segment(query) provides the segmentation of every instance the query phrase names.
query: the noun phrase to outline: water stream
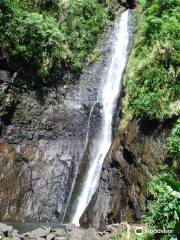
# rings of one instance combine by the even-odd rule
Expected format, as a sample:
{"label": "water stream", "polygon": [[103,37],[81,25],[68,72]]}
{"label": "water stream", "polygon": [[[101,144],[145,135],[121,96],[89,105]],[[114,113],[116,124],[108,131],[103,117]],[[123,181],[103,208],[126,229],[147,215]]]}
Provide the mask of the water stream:
{"label": "water stream", "polygon": [[102,165],[105,158],[112,142],[112,126],[113,116],[115,109],[117,105],[117,100],[120,93],[123,74],[126,66],[128,55],[128,46],[130,38],[129,29],[129,23],[130,13],[127,9],[121,16],[115,28],[115,36],[112,43],[112,55],[109,64],[107,73],[104,82],[100,96],[100,101],[102,105],[102,117],[101,130],[97,142],[93,148],[91,156],[89,169],[85,178],[82,189],[78,198],[76,208],[71,222],[78,226],[79,226],[79,220],[89,203],[93,195],[97,189],[102,168]]}

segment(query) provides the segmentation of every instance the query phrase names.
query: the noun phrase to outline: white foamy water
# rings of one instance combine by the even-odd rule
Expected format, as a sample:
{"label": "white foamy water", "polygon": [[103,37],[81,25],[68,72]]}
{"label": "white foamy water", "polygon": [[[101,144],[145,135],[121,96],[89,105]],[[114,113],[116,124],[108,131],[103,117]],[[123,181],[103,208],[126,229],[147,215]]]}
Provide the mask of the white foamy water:
{"label": "white foamy water", "polygon": [[121,88],[121,83],[128,56],[128,46],[130,37],[129,34],[129,11],[127,10],[122,14],[118,24],[115,29],[114,39],[112,43],[112,55],[109,64],[107,73],[104,82],[101,95],[100,97],[102,105],[102,122],[101,129],[97,143],[92,152],[90,161],[90,165],[88,170],[87,175],[83,184],[82,190],[79,195],[77,205],[71,222],[78,226],[79,226],[79,220],[89,203],[98,186],[103,162],[109,150],[110,146],[112,142],[112,123],[114,111],[116,107],[117,103],[117,99],[119,95]]}

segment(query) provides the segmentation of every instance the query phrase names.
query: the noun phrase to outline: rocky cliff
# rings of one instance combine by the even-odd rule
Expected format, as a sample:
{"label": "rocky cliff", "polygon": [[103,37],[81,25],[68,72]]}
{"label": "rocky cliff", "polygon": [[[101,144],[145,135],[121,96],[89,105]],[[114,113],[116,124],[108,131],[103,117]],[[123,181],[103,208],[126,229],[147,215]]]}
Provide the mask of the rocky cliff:
{"label": "rocky cliff", "polygon": [[54,69],[50,74],[49,79],[45,79],[43,82],[39,80],[33,67],[19,58],[13,58],[9,56],[8,52],[1,49],[0,64],[0,84],[1,90],[0,95],[1,101],[0,114],[1,118],[0,155],[0,219],[43,221],[62,221],[65,213],[67,204],[69,200],[80,164],[84,158],[85,150],[91,141],[95,137],[98,127],[98,118],[100,107],[98,104],[98,95],[100,91],[110,52],[112,26],[110,26],[100,44],[97,46],[100,56],[95,63],[87,63],[84,68],[81,74],[76,74],[63,69]]}
{"label": "rocky cliff", "polygon": [[[34,67],[17,57],[10,57],[7,51],[1,49],[0,58],[0,83],[1,87],[0,98],[1,102],[0,111],[0,129],[1,133],[0,146],[0,219],[6,220],[45,221],[62,221],[76,180],[81,174],[79,169],[83,169],[81,163],[87,160],[87,148],[95,136],[99,125],[99,113],[101,106],[98,105],[98,95],[101,88],[104,74],[106,70],[112,38],[111,34],[112,25],[103,40],[98,46],[101,55],[95,63],[87,63],[82,74],[73,73],[65,69],[53,69],[48,79],[43,82],[38,79]],[[162,131],[155,128],[148,133],[143,132],[143,127],[137,122],[131,122],[126,129],[120,130],[116,134],[110,151],[105,161],[99,188],[82,219],[83,224],[90,222],[93,226],[100,227],[105,224],[125,219],[130,220],[139,218],[140,212],[144,207],[146,180],[156,168],[156,161],[163,158],[163,152],[159,152],[167,132],[164,126]],[[133,8],[136,1],[128,1],[128,7]]]}
{"label": "rocky cliff", "polygon": [[81,218],[81,226],[93,226],[97,228],[103,229],[105,225],[117,222],[126,221],[130,223],[140,221],[142,215],[145,211],[148,200],[147,187],[147,183],[158,170],[159,164],[164,162],[166,158],[166,153],[163,146],[171,128],[176,120],[176,117],[161,123],[157,121],[141,120],[133,120],[129,122],[127,126],[122,128],[120,123],[120,127],[114,139],[113,143],[104,163],[99,187],[90,204]]}

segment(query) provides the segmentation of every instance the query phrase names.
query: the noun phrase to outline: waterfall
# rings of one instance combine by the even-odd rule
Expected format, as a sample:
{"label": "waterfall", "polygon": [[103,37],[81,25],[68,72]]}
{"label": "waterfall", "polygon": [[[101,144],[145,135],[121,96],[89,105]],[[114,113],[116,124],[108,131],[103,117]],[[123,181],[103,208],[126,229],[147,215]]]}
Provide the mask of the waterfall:
{"label": "waterfall", "polygon": [[97,189],[102,168],[103,162],[109,150],[110,146],[112,142],[112,127],[113,115],[117,104],[117,100],[121,89],[121,83],[123,75],[125,69],[128,56],[129,32],[129,18],[130,16],[129,9],[122,14],[116,27],[115,28],[115,37],[112,43],[112,54],[102,88],[100,99],[102,106],[102,117],[101,130],[97,142],[93,148],[91,156],[89,169],[85,178],[82,189],[80,193],[75,211],[71,222],[78,226],[79,226],[79,220],[84,211],[88,205],[93,195]]}

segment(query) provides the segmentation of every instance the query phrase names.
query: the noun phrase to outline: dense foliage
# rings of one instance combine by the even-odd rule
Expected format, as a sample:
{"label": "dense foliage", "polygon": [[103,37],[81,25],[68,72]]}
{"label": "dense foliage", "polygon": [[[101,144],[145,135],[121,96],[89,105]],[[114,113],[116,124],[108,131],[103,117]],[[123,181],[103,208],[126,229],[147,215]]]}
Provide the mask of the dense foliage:
{"label": "dense foliage", "polygon": [[165,169],[163,169],[163,172],[154,178],[154,179],[150,184],[149,189],[150,193],[154,195],[154,199],[149,205],[149,211],[146,220],[150,229],[153,230],[161,230],[165,229],[167,232],[169,229],[169,233],[164,233],[160,234],[160,233],[153,234],[153,239],[165,239],[169,240],[178,239],[178,232],[180,225],[180,182],[175,181],[173,175],[169,173],[169,169],[167,169],[168,173],[164,173]]}
{"label": "dense foliage", "polygon": [[150,236],[150,239],[160,239],[173,240],[177,239],[180,235],[180,184],[178,176],[180,174],[176,174],[176,168],[179,163],[180,159],[180,121],[178,120],[170,136],[167,140],[166,149],[169,156],[174,165],[169,164],[162,167],[161,171],[158,175],[154,177],[153,181],[150,182],[149,187],[149,192],[153,195],[153,199],[150,203],[148,207],[149,210],[147,215],[145,218],[146,222],[150,228],[155,230],[162,229],[171,230],[172,232],[168,234],[155,234],[152,236]]}
{"label": "dense foliage", "polygon": [[170,160],[174,161],[178,161],[178,160],[180,157],[180,118],[177,123],[177,124],[173,130],[171,135],[167,140],[166,148],[168,153],[168,158],[169,156]]}
{"label": "dense foliage", "polygon": [[126,108],[136,117],[138,117],[162,120],[167,117],[173,114],[177,114],[179,110],[180,85],[179,76],[179,60],[180,40],[179,36],[180,30],[179,18],[180,4],[179,0],[141,0],[140,2],[143,9],[143,17],[140,24],[139,23],[138,31],[133,53],[131,70],[128,75],[126,81],[127,96],[126,103]]}
{"label": "dense foliage", "polygon": [[[60,65],[65,65],[74,70],[79,70],[82,66],[85,59],[89,52],[93,50],[96,43],[104,28],[106,22],[112,11],[112,5],[107,4],[106,1],[90,0],[70,0],[66,1],[60,0],[0,0],[0,46],[8,49],[11,55],[19,55],[24,58],[29,62],[34,63],[41,75],[46,75],[51,67],[54,61],[59,61]],[[117,3],[117,0],[113,0],[113,4]]]}
{"label": "dense foliage", "polygon": [[[180,114],[180,85],[179,72],[180,28],[179,19],[180,4],[180,0],[139,0],[140,6],[142,13],[141,17],[138,16],[139,23],[137,28],[134,46],[127,72],[125,84],[126,94],[124,101],[125,120],[130,117],[162,121]],[[161,230],[166,229],[172,232],[168,234],[158,233],[154,233],[143,236],[143,239],[160,240],[158,239],[169,240],[180,239],[180,177],[179,173],[180,167],[180,118],[175,125],[170,135],[167,139],[164,149],[167,154],[167,158],[162,164],[160,173],[150,182],[148,189],[151,197],[148,206],[148,212],[144,218],[149,230]]]}
{"label": "dense foliage", "polygon": [[96,0],[86,0],[76,1],[70,0],[63,18],[63,31],[66,36],[66,40],[68,44],[71,54],[70,60],[76,68],[81,68],[84,58],[88,53],[90,49],[92,49],[97,40],[99,35],[103,29],[106,19],[106,15],[103,8],[98,4]]}

